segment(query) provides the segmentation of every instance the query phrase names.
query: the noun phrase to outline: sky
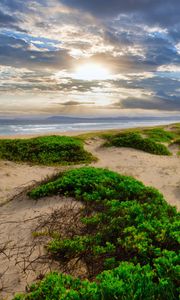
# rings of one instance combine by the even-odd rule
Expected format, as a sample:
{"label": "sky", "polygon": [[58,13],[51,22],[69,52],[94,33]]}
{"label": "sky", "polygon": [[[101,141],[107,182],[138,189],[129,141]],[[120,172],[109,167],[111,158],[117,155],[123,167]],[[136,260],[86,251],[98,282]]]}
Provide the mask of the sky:
{"label": "sky", "polygon": [[180,111],[180,0],[80,0],[0,0],[0,115],[30,115],[49,114],[64,115],[68,114],[83,115],[178,115]]}

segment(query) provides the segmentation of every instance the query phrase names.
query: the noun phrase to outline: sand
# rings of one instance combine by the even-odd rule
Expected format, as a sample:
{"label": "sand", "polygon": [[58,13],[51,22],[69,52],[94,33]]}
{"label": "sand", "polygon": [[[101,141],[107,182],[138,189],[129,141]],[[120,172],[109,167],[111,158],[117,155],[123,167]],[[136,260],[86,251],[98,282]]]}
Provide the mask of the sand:
{"label": "sand", "polygon": [[[13,197],[21,192],[30,185],[39,182],[47,177],[57,173],[65,167],[57,167],[35,166],[24,164],[19,164],[7,161],[0,161],[0,249],[7,244],[7,248],[12,250],[9,252],[5,251],[5,254],[0,252],[0,298],[11,299],[14,292],[24,291],[27,283],[32,281],[38,274],[38,268],[36,275],[29,271],[26,276],[22,274],[22,265],[16,264],[17,258],[22,260],[24,256],[23,248],[32,243],[32,233],[40,217],[49,215],[55,208],[61,208],[69,203],[62,197],[56,197],[43,199],[36,201],[29,199],[24,195]],[[91,165],[93,166],[107,168],[122,174],[132,176],[146,184],[159,189],[163,194],[168,203],[175,206],[180,210],[180,157],[177,156],[177,148],[172,148],[173,156],[160,156],[154,155],[137,150],[128,148],[114,148],[116,147],[106,148],[102,147],[103,140],[95,137],[86,141],[85,149],[94,154],[99,160]],[[17,252],[18,247],[22,249],[22,253]],[[1,274],[6,271],[2,278]],[[1,287],[4,289],[1,294]]]}
{"label": "sand", "polygon": [[18,194],[26,187],[40,181],[45,179],[47,176],[51,176],[55,173],[57,173],[60,169],[61,171],[61,167],[57,168],[53,167],[39,166],[33,166],[26,164],[19,163],[19,164],[13,162],[0,160],[0,205],[1,205],[6,202],[10,199],[17,194]]}
{"label": "sand", "polygon": [[98,162],[94,163],[93,166],[107,168],[111,170],[115,171],[121,174],[126,175],[132,176],[137,179],[141,181],[146,185],[154,187],[160,190],[163,194],[168,203],[180,209],[180,157],[177,156],[177,149],[173,149],[173,156],[160,156],[147,153],[139,150],[128,148],[118,148],[114,147],[106,148],[102,147],[102,141],[97,138],[88,142],[87,141],[86,149],[91,152],[97,157],[99,158]]}
{"label": "sand", "polygon": [[[108,168],[109,169],[125,175],[129,175],[141,180],[144,184],[152,186],[160,190],[164,194],[165,198],[171,205],[175,205],[180,210],[180,158],[176,154],[177,150],[175,148],[174,151],[173,156],[160,156],[154,155],[138,150],[127,148],[117,148],[113,147],[109,148],[105,148],[101,147],[103,141],[98,138],[94,138],[86,142],[86,150],[93,153],[98,159],[98,162],[91,164],[96,167]],[[25,164],[19,164],[7,161],[0,161],[0,205],[4,203],[20,192],[26,187],[41,181],[47,177],[57,173],[62,170],[66,169],[68,167],[56,167],[36,166]]]}
{"label": "sand", "polygon": [[[43,245],[34,243],[32,232],[36,230],[37,224],[44,219],[46,220],[49,215],[56,209],[64,209],[68,210],[73,206],[74,209],[79,204],[72,199],[62,197],[44,198],[38,201],[30,199],[23,194],[12,201],[1,207],[0,214],[0,299],[11,300],[14,294],[25,291],[25,287],[36,279],[40,275],[50,271],[49,266],[49,262],[41,264],[39,260],[35,261],[38,257],[44,255],[44,249]],[[33,261],[35,262],[32,264],[28,264]]]}

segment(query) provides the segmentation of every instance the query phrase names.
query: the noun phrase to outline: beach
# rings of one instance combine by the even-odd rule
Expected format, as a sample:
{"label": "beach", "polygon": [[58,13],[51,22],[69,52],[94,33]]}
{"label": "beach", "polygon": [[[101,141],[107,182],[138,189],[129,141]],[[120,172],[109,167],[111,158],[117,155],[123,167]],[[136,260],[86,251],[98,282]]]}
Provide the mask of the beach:
{"label": "beach", "polygon": [[[18,163],[10,161],[0,160],[0,202],[1,210],[0,215],[1,221],[0,225],[1,239],[5,244],[10,242],[10,244],[13,249],[13,258],[9,262],[8,269],[2,283],[7,286],[7,291],[4,291],[3,295],[10,299],[15,292],[19,291],[23,291],[27,283],[32,282],[37,276],[37,272],[27,272],[27,276],[22,275],[22,262],[25,252],[22,251],[22,255],[18,255],[18,259],[21,263],[16,265],[17,252],[13,248],[15,244],[25,248],[32,242],[32,232],[37,225],[39,219],[46,215],[46,217],[52,213],[56,208],[69,209],[67,204],[74,200],[69,198],[70,202],[66,202],[62,196],[42,199],[35,201],[29,200],[26,195],[26,191],[33,186],[53,176],[66,169],[79,167],[83,165],[63,166],[47,166],[35,165],[28,163]],[[83,131],[79,132],[58,133],[59,135],[78,136],[81,132],[82,136],[89,136],[84,143],[85,150],[93,154],[98,160],[89,164],[94,167],[109,169],[123,175],[131,176],[147,185],[158,189],[164,196],[167,202],[179,210],[180,208],[180,166],[179,162],[180,158],[177,154],[177,147],[171,146],[172,156],[155,155],[135,149],[122,147],[121,148],[113,147],[102,147],[103,143],[102,138],[98,136],[99,130],[92,133]],[[9,260],[2,255],[0,258],[0,268],[5,271]],[[12,136],[9,138],[29,138],[29,135],[19,135],[17,136]]]}
{"label": "beach", "polygon": [[28,118],[2,118],[0,115],[0,137],[7,136],[11,137],[15,136],[20,137],[26,136],[47,135],[53,134],[76,135],[77,133],[86,132],[108,130],[121,130],[121,129],[151,126],[166,125],[172,123],[179,122],[180,120],[179,116],[159,117],[122,117],[100,117],[98,118],[94,116],[90,118],[86,117],[78,117],[58,116],[42,118],[38,117],[34,119]]}
{"label": "beach", "polygon": [[[98,158],[97,162],[92,164],[93,166],[98,167],[107,168],[122,174],[132,176],[141,181],[145,184],[159,189],[164,195],[167,201],[172,205],[174,205],[180,208],[180,201],[179,197],[180,193],[180,177],[179,179],[180,169],[179,158],[176,154],[176,149],[173,150],[173,156],[158,156],[134,149],[120,148],[101,148],[102,140],[96,138],[92,138],[86,142],[85,147],[88,151],[94,154]],[[5,202],[16,194],[17,194],[26,187],[42,180],[45,178],[61,171],[64,167],[61,166],[55,167],[38,166],[7,161],[0,161],[0,176],[1,180],[0,189],[0,201],[1,203]],[[89,132],[82,132],[84,131],[72,134],[72,132],[64,133],[59,133],[59,135],[76,136],[80,134],[89,134]],[[30,136],[12,136],[9,138],[25,138]]]}
{"label": "beach", "polygon": [[0,212],[0,300],[176,300],[179,296],[179,283],[180,175],[180,43],[179,39],[180,19],[180,0],[153,1],[149,0],[78,1],[68,0],[49,1],[45,0],[0,0]]}
{"label": "beach", "polygon": [[[171,147],[172,156],[158,156],[135,149],[123,148],[105,148],[101,147],[104,141],[97,137],[101,132],[115,133],[121,131],[118,129],[105,131],[98,130],[90,131],[70,131],[66,132],[50,133],[44,134],[47,136],[54,135],[65,136],[82,137],[86,136],[89,137],[85,143],[85,148],[92,153],[98,158],[98,162],[92,163],[92,166],[106,168],[122,174],[132,176],[141,181],[145,184],[159,189],[164,195],[167,201],[172,205],[174,205],[180,208],[180,201],[179,197],[180,193],[180,180],[179,176],[180,172],[179,156],[177,154],[177,147],[175,146]],[[0,203],[2,204],[26,187],[41,181],[61,171],[66,167],[60,166],[44,166],[6,161],[0,160],[0,176],[1,180],[0,187]],[[13,135],[9,136],[1,135],[0,139],[19,139],[34,138],[39,136],[43,136],[43,134],[24,135]],[[171,128],[170,124],[165,127],[167,128]]]}

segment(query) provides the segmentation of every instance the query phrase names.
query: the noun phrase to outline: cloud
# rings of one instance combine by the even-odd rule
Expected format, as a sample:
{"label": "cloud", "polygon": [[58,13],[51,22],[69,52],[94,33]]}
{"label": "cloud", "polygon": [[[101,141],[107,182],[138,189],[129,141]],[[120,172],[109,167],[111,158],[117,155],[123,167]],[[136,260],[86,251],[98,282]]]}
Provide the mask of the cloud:
{"label": "cloud", "polygon": [[152,8],[158,4],[161,4],[165,2],[162,0],[138,0],[134,1],[128,0],[125,1],[121,0],[110,0],[112,1],[104,0],[94,0],[88,1],[80,0],[76,1],[72,0],[61,0],[60,2],[75,8],[84,10],[92,13],[99,16],[100,15],[104,15],[113,16],[121,13],[139,11],[146,9]]}
{"label": "cloud", "polygon": [[[56,98],[68,109],[71,105],[78,110],[81,105],[91,104],[97,107],[97,102],[101,106],[108,104],[119,103],[116,107],[120,109],[127,106],[131,109],[164,110],[179,110],[179,61],[180,47],[179,43],[180,13],[180,0],[138,0],[134,1],[130,0],[125,1],[119,0],[93,0],[89,1],[79,0],[75,1],[71,0],[31,0],[27,1],[17,0],[1,0],[0,7],[0,87],[1,95],[10,93],[19,95],[33,93],[34,97],[39,99],[40,95]],[[94,80],[90,81],[78,80],[72,74],[81,64],[100,64],[109,70],[111,77],[103,81]],[[3,101],[1,96],[0,105]]]}
{"label": "cloud", "polygon": [[57,51],[41,51],[37,49],[35,50],[31,48],[29,43],[26,40],[7,36],[5,35],[0,35],[0,62],[2,65],[6,65],[18,67],[22,67],[22,65],[26,67],[31,67],[37,69],[41,67],[49,67],[53,69],[64,68],[68,67],[72,59],[68,53],[67,49],[60,49]]}
{"label": "cloud", "polygon": [[158,97],[152,97],[151,95],[151,97],[143,99],[133,98],[129,98],[122,100],[115,105],[117,105],[122,108],[125,109],[136,109],[151,110],[170,111],[179,111],[180,109],[180,102],[178,101],[171,101],[168,99],[166,99]]}
{"label": "cloud", "polygon": [[8,14],[7,14],[0,10],[0,26],[5,26],[10,24],[11,25],[17,22],[17,19],[14,17]]}
{"label": "cloud", "polygon": [[19,25],[18,24],[20,23],[20,19],[17,17],[4,12],[0,9],[0,28],[5,28],[12,29],[25,32],[26,30],[21,29]]}
{"label": "cloud", "polygon": [[9,8],[10,10],[15,11],[21,9],[22,9],[22,8],[24,5],[24,1],[20,0],[1,0],[1,5],[5,7],[5,8]]}
{"label": "cloud", "polygon": [[176,72],[180,73],[180,64],[178,65],[170,64],[168,65],[162,65],[158,67],[157,71],[162,72]]}
{"label": "cloud", "polygon": [[72,106],[87,105],[92,105],[96,103],[94,102],[90,102],[86,103],[88,102],[74,101],[69,101],[61,103],[61,105],[68,106]]}
{"label": "cloud", "polygon": [[123,1],[125,0],[94,0],[88,1],[80,0],[76,1],[72,0],[61,0],[60,2],[71,7],[85,11],[99,17],[107,17],[105,16],[111,17],[116,16],[122,14],[138,14],[146,18],[146,20],[163,24],[174,24],[179,23],[180,5],[179,0],[165,0],[167,1],[161,0],[138,0],[134,1],[130,0]]}

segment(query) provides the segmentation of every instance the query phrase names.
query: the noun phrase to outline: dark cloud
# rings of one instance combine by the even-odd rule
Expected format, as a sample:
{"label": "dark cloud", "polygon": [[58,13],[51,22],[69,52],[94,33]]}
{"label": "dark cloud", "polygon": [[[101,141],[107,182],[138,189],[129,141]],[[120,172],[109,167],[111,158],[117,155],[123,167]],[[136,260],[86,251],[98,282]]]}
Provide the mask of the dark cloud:
{"label": "dark cloud", "polygon": [[124,99],[120,101],[115,105],[125,109],[135,109],[152,110],[171,111],[180,111],[180,102],[178,101],[173,101],[168,99],[157,97],[153,97],[153,96],[150,98],[142,99],[134,98],[130,98]]}
{"label": "dark cloud", "polygon": [[13,11],[16,10],[18,10],[24,6],[24,1],[22,0],[1,0],[1,5],[5,7],[6,8],[8,8]]}
{"label": "dark cloud", "polygon": [[[44,0],[0,0],[0,66],[9,66],[13,69],[5,69],[0,89],[4,93],[22,91],[26,93],[32,92],[59,93],[62,98],[65,93],[68,99],[63,99],[65,107],[78,107],[84,103],[77,98],[78,94],[85,95],[88,103],[92,104],[87,97],[98,98],[99,92],[108,97],[117,98],[117,107],[134,109],[165,110],[174,111],[180,109],[178,73],[168,71],[168,65],[177,66],[180,61],[179,53],[180,27],[180,0],[110,0],[93,0],[89,1],[81,0],[54,0],[50,1]],[[108,68],[113,77],[106,81],[92,81],[78,80],[72,75],[75,69],[82,64],[98,63]],[[158,67],[167,66],[167,71],[157,71],[164,69]],[[64,3],[66,7],[59,6]],[[29,69],[23,72],[23,68]],[[136,98],[139,93],[140,98]],[[25,33],[19,32],[24,30]]]}
{"label": "dark cloud", "polygon": [[177,93],[176,90],[178,88],[179,84],[178,78],[177,80],[172,78],[163,77],[159,77],[157,74],[155,77],[146,79],[143,79],[138,82],[136,82],[136,87],[138,88],[142,88],[146,90],[154,90],[155,93],[160,97],[165,97],[170,99],[168,100],[176,100],[177,103],[178,101],[180,106],[180,98],[178,94],[177,95],[176,99],[172,96],[170,95],[173,95]]}
{"label": "dark cloud", "polygon": [[7,9],[12,12],[22,12],[26,13],[34,10],[33,9],[33,8],[38,5],[41,5],[46,7],[49,4],[47,0],[36,0],[38,1],[30,0],[26,1],[22,0],[1,0],[1,6],[2,6],[6,9]]}
{"label": "dark cloud", "polygon": [[10,15],[3,13],[0,9],[0,23],[1,27],[3,25],[7,25],[5,24],[9,25],[10,23],[10,25],[17,22],[17,19],[14,17]]}
{"label": "dark cloud", "polygon": [[114,30],[114,28],[109,28],[104,32],[104,36],[103,37],[105,42],[114,45],[118,46],[121,45],[129,45],[129,46],[134,44],[134,43],[129,33],[125,31],[123,32],[119,32]]}
{"label": "dark cloud", "polygon": [[138,0],[134,1],[130,0],[123,1],[125,0],[110,0],[112,1],[104,0],[93,0],[89,1],[79,0],[78,1],[72,0],[63,0],[59,1],[67,5],[80,9],[90,12],[96,15],[106,15],[110,16],[119,14],[120,13],[139,11],[146,9],[157,7],[157,5],[165,4],[163,0]]}
{"label": "dark cloud", "polygon": [[[59,104],[66,106],[76,106],[83,105],[87,105],[87,102],[73,101],[66,101],[68,102],[61,103]],[[88,102],[89,106],[90,105],[96,104],[93,102]]]}
{"label": "dark cloud", "polygon": [[138,0],[134,1],[130,0],[123,1],[125,0],[93,0],[89,1],[79,0],[78,1],[72,0],[61,0],[61,2],[69,6],[89,12],[96,16],[116,16],[119,14],[130,13],[134,13],[145,14],[146,18],[152,21],[160,23],[172,24],[179,23],[180,5],[179,0]]}
{"label": "dark cloud", "polygon": [[0,34],[0,64],[3,65],[13,66],[18,67],[22,67],[22,65],[25,67],[32,67],[36,69],[42,67],[46,67],[48,66],[52,68],[57,69],[67,68],[71,63],[72,59],[68,54],[67,50],[49,51],[41,51],[31,50],[30,46],[25,40],[7,36]]}
{"label": "dark cloud", "polygon": [[158,7],[158,2],[160,2],[160,1],[156,1],[157,3],[154,8],[149,13],[148,10],[144,12],[145,20],[148,24],[148,20],[151,23],[158,23],[165,27],[170,27],[175,26],[178,24],[179,27],[180,25],[180,17],[179,19],[180,11],[180,1],[178,0],[168,0],[164,1],[161,1],[161,6],[160,4]]}
{"label": "dark cloud", "polygon": [[24,31],[26,30],[22,30],[19,26],[18,23],[20,22],[19,18],[18,18],[15,16],[13,16],[9,14],[5,13],[1,10],[0,11],[0,28],[4,28],[13,29],[20,31]]}
{"label": "dark cloud", "polygon": [[74,79],[69,79],[69,81],[65,83],[64,83],[60,81],[59,84],[57,81],[57,89],[63,91],[71,92],[74,91],[82,93],[84,92],[88,92],[93,90],[93,88],[95,88],[99,87],[99,82],[97,81],[86,81]]}

